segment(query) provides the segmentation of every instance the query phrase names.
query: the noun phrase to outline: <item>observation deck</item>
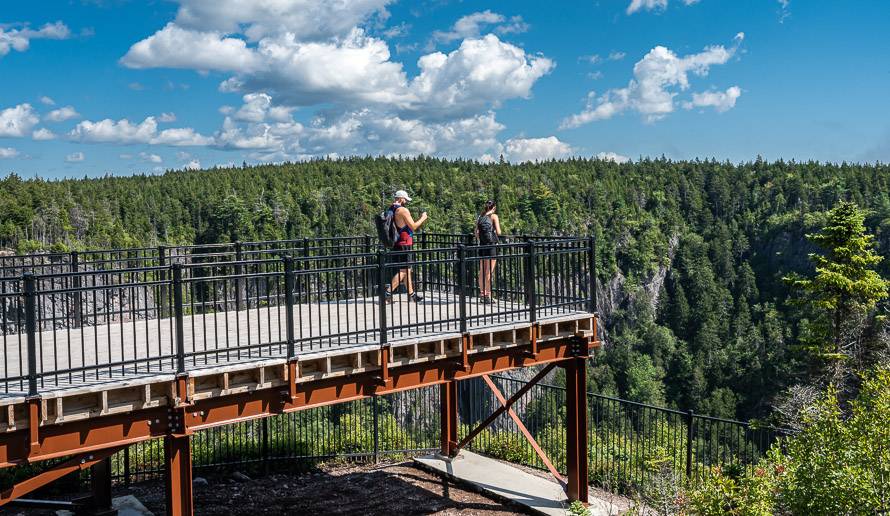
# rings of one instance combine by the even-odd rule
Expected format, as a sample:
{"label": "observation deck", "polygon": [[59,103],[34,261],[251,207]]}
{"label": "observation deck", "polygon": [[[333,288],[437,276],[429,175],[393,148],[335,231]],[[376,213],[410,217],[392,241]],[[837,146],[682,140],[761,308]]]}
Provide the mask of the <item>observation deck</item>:
{"label": "observation deck", "polygon": [[[122,446],[152,437],[185,438],[195,429],[319,405],[506,370],[586,356],[596,342],[595,246],[591,238],[553,237],[506,237],[498,246],[475,246],[466,235],[423,233],[410,253],[385,251],[369,236],[93,251],[0,257],[0,310],[3,353],[0,372],[0,467],[91,451],[113,452]],[[390,279],[408,264],[420,302],[414,302],[402,291],[387,295]],[[491,281],[492,303],[479,298],[479,270],[494,256],[497,264]],[[0,498],[0,505],[21,495],[21,491]],[[443,449],[457,444],[445,437]]]}

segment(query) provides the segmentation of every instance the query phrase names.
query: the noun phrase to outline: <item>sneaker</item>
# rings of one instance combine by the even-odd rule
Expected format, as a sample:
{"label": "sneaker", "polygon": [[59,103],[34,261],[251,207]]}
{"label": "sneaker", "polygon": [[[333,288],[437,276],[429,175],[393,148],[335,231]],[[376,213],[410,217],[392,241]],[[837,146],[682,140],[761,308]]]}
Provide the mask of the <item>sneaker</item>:
{"label": "sneaker", "polygon": [[391,293],[388,290],[386,293],[385,291],[384,300],[385,304],[392,304],[393,300]]}
{"label": "sneaker", "polygon": [[481,299],[481,303],[484,304],[493,304],[493,300],[492,300],[491,296],[483,296]]}
{"label": "sneaker", "polygon": [[423,297],[418,294],[415,292],[410,295],[411,302],[412,301],[416,303],[419,303],[423,301]]}

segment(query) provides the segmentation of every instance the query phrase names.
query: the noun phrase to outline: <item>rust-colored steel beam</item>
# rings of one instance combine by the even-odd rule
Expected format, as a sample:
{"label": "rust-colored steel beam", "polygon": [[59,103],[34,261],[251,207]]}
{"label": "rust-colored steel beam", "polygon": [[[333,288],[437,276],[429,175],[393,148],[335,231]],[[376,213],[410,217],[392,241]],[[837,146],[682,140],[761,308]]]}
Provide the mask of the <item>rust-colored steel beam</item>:
{"label": "rust-colored steel beam", "polygon": [[586,357],[576,357],[565,362],[564,366],[566,373],[566,392],[567,430],[566,434],[567,450],[567,494],[570,501],[588,502],[588,433],[587,404]]}
{"label": "rust-colored steel beam", "polygon": [[458,416],[457,391],[457,382],[453,380],[440,384],[440,422],[441,432],[440,436],[441,448],[441,454],[445,456],[453,456],[457,454]]}
{"label": "rust-colored steel beam", "polygon": [[[534,450],[554,478],[565,487],[565,481],[561,475],[549,459],[546,454],[536,441],[517,415],[511,408],[506,408],[508,413]],[[488,375],[481,376],[503,407],[508,402],[501,392]]]}
{"label": "rust-colored steel beam", "polygon": [[91,453],[87,453],[76,456],[42,473],[23,481],[0,493],[0,507],[5,505],[72,472],[89,468],[101,462],[123,448],[118,446]]}
{"label": "rust-colored steel beam", "polygon": [[[191,405],[177,408],[176,412],[184,416],[176,428],[192,431],[254,419],[274,414],[333,404],[371,396],[435,385],[445,382],[496,373],[516,368],[561,361],[572,356],[570,338],[547,341],[540,344],[537,357],[532,358],[520,347],[494,349],[469,355],[467,369],[455,368],[453,359],[444,359],[387,369],[384,374],[386,382],[381,385],[381,371],[297,383],[293,391],[290,387],[266,389],[193,401]],[[0,441],[0,467],[32,462],[130,444],[167,435],[174,431],[169,422],[174,407],[158,407],[131,412],[39,427],[39,433],[28,429],[6,433]],[[31,446],[32,433],[37,434],[37,446]]]}
{"label": "rust-colored steel beam", "polygon": [[527,392],[533,387],[551,371],[555,365],[554,363],[548,364],[510,398],[475,428],[457,444],[455,454],[466,446],[480,433],[497,419],[497,418],[506,411]]}
{"label": "rust-colored steel beam", "polygon": [[191,516],[194,512],[192,485],[192,465],[190,436],[185,435],[167,435],[164,441],[164,447],[166,471],[165,480],[167,512],[168,516]]}

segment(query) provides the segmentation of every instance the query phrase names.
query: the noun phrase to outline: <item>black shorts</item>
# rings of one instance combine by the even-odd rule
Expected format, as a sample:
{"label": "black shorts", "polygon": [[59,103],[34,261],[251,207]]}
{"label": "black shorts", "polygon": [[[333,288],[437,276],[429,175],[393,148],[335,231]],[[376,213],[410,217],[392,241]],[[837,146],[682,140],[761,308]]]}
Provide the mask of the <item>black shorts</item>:
{"label": "black shorts", "polygon": [[392,248],[393,254],[388,254],[390,264],[398,265],[398,269],[410,269],[413,263],[413,253],[410,252],[413,246],[409,245],[403,245],[397,244]]}
{"label": "black shorts", "polygon": [[496,257],[496,253],[497,249],[494,247],[483,247],[478,250],[478,256],[484,258],[492,258]]}

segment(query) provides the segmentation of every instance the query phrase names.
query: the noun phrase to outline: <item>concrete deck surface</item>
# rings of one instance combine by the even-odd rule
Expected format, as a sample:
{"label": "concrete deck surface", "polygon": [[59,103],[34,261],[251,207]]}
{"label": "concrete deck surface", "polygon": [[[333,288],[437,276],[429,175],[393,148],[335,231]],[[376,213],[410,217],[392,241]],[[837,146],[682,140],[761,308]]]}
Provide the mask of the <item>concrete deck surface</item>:
{"label": "concrete deck surface", "polygon": [[[426,469],[475,486],[484,492],[498,498],[521,504],[539,514],[566,516],[569,505],[566,495],[559,483],[526,472],[499,461],[463,450],[453,460],[437,454],[415,458],[415,463]],[[591,497],[589,509],[592,516],[609,516],[618,514],[618,510],[606,501]]]}

